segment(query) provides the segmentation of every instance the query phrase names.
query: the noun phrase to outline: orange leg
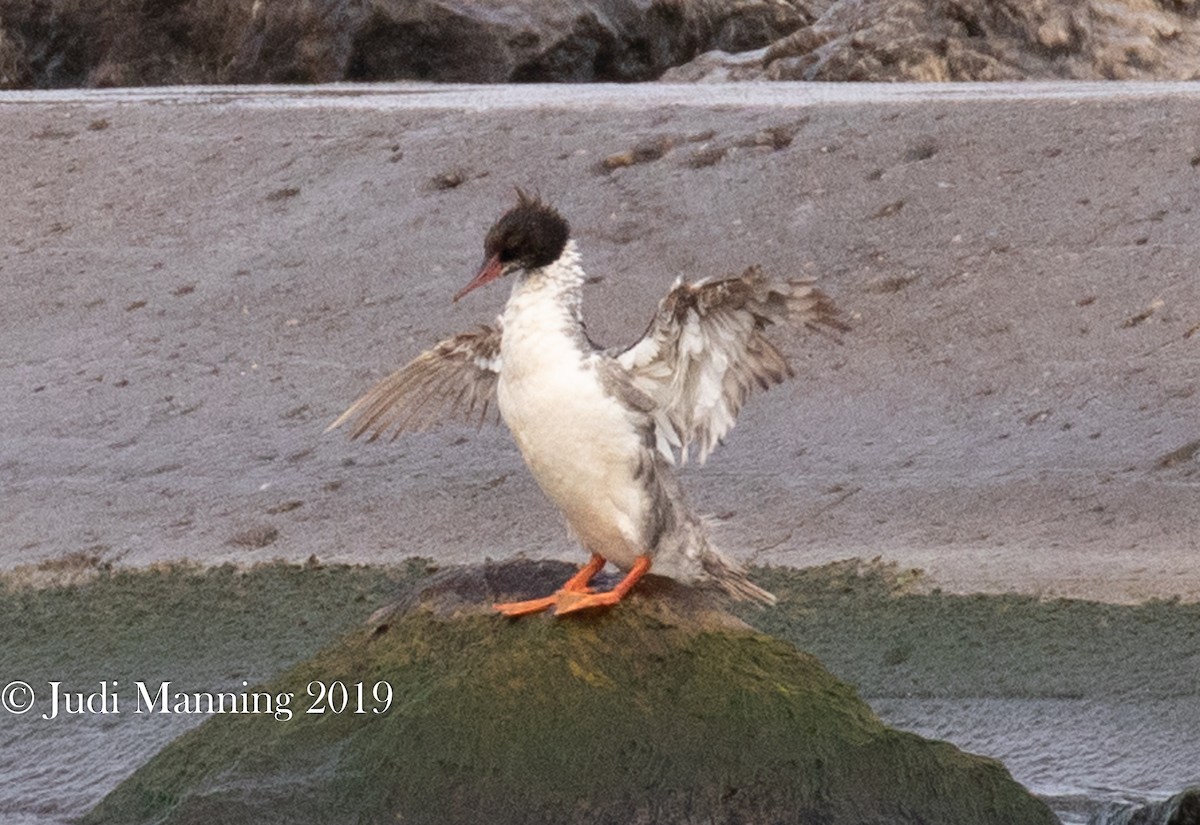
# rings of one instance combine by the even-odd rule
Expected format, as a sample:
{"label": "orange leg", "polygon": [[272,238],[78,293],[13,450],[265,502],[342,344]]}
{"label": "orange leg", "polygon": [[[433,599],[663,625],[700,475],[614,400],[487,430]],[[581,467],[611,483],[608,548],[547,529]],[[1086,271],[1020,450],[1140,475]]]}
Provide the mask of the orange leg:
{"label": "orange leg", "polygon": [[576,574],[563,585],[562,590],[572,592],[592,592],[589,586],[591,580],[603,569],[607,560],[598,554],[593,553],[588,563],[583,566]]}
{"label": "orange leg", "polygon": [[506,616],[514,617],[542,611],[556,605],[561,594],[568,593],[588,594],[592,592],[589,586],[590,580],[606,565],[606,560],[594,552],[589,561],[554,594],[543,598],[519,602],[496,604],[494,609]]}
{"label": "orange leg", "polygon": [[562,615],[579,610],[595,607],[613,605],[619,602],[650,568],[651,562],[648,556],[638,556],[633,566],[621,582],[610,591],[600,593],[569,591],[560,591],[557,595],[555,615]]}

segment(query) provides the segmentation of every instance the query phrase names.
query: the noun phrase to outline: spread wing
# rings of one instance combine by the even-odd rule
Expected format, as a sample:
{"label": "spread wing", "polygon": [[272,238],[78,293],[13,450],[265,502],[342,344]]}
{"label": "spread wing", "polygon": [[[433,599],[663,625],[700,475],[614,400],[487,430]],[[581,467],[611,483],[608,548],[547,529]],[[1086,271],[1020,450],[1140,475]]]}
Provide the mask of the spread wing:
{"label": "spread wing", "polygon": [[766,337],[767,328],[774,324],[807,328],[828,333],[848,330],[831,299],[812,285],[814,280],[776,280],[765,277],[758,267],[750,267],[740,277],[688,284],[678,280],[664,299],[643,338],[615,358],[627,372],[633,385],[654,400],[661,448],[679,450],[682,461],[686,462],[691,444],[697,442],[702,463],[733,426],[743,403],[756,385],[764,390],[794,374],[786,358]]}
{"label": "spread wing", "polygon": [[460,334],[441,342],[377,384],[353,404],[327,428],[327,432],[353,420],[350,436],[355,438],[370,430],[370,441],[391,430],[393,439],[402,433],[421,431],[445,417],[458,417],[483,423],[494,398],[500,367],[501,328],[498,323],[495,327],[483,326],[478,331]]}

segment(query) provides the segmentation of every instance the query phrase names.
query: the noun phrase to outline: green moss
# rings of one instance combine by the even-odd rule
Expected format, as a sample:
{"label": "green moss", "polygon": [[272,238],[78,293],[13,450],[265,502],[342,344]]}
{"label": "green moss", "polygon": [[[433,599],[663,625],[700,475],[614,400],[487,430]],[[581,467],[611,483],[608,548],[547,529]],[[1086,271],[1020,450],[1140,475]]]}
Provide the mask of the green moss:
{"label": "green moss", "polygon": [[1195,675],[1200,669],[1200,604],[1160,601],[1123,605],[1021,595],[961,595],[917,590],[920,575],[885,565],[868,565],[855,561],[802,570],[775,568],[756,571],[756,582],[778,595],[780,604],[768,610],[739,608],[739,615],[765,633],[791,642],[815,655],[840,678],[852,682],[865,696],[994,697],[1069,697],[1176,696],[1196,693]]}
{"label": "green moss", "polygon": [[357,630],[264,686],[269,692],[294,691],[301,711],[309,682],[390,683],[394,698],[387,713],[303,714],[282,722],[268,716],[219,716],[176,740],[117,789],[85,821],[89,823],[278,822],[331,823],[355,822],[455,823],[619,822],[1006,823],[1055,822],[1048,810],[1011,780],[1000,764],[885,728],[851,688],[832,677],[818,662],[785,642],[701,620],[667,621],[644,598],[609,613],[567,621],[538,616],[514,622],[487,615],[436,616],[421,608],[398,615],[384,625]]}
{"label": "green moss", "polygon": [[419,562],[392,570],[336,565],[290,565],[279,562],[243,569],[227,566],[212,569],[176,564],[148,570],[103,571],[79,583],[33,588],[0,578],[0,627],[6,628],[0,647],[0,666],[32,683],[53,679],[94,689],[97,679],[163,678],[205,689],[266,678],[299,659],[312,654],[333,637],[361,621],[405,583],[425,575]]}

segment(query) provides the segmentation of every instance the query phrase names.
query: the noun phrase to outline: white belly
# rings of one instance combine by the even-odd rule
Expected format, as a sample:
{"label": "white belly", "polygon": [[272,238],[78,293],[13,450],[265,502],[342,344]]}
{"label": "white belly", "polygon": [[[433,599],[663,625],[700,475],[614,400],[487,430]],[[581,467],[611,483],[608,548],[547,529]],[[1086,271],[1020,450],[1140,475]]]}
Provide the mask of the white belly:
{"label": "white belly", "polygon": [[648,495],[635,476],[642,442],[625,408],[605,393],[591,368],[584,363],[573,339],[550,326],[505,319],[502,368],[497,390],[500,410],[538,484],[563,512],[573,531],[589,551],[596,552],[621,567],[629,567],[637,556],[649,551],[641,545]]}

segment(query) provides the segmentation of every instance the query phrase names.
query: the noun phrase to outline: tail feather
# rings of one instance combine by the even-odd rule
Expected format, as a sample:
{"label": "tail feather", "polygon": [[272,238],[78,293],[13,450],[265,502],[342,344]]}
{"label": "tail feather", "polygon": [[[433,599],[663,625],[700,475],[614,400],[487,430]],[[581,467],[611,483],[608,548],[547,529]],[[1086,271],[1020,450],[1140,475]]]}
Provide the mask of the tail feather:
{"label": "tail feather", "polygon": [[743,601],[755,601],[765,605],[774,605],[777,600],[774,595],[751,582],[747,577],[745,570],[740,565],[724,556],[709,546],[703,554],[701,560],[704,571],[711,577],[712,581],[733,599]]}
{"label": "tail feather", "polygon": [[[652,571],[692,585],[707,585],[717,588],[735,600],[758,602],[765,605],[774,605],[777,600],[774,595],[750,581],[743,566],[721,553],[712,543],[709,535],[718,525],[711,517],[689,513],[683,503],[676,478],[668,471],[654,475],[660,484],[657,499],[666,515],[666,524],[657,541],[649,543],[656,547]],[[666,461],[659,455],[658,462]]]}

